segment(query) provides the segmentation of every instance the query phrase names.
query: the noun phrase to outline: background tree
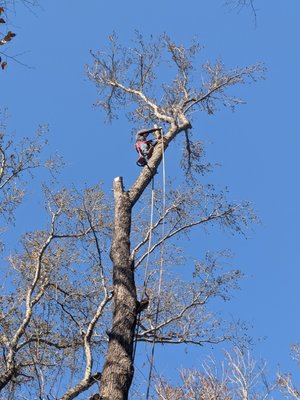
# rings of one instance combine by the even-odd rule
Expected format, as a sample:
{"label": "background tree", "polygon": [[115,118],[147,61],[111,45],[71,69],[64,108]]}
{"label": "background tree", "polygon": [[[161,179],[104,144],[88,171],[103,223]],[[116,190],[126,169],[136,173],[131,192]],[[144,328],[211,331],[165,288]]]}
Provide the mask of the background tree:
{"label": "background tree", "polygon": [[[299,400],[300,398],[300,391],[294,382],[291,374],[287,373],[278,372],[277,377],[277,382],[281,392],[287,399],[292,399]],[[299,367],[300,355],[300,349],[299,344],[294,344],[292,347],[292,357]]]}
{"label": "background tree", "polygon": [[157,399],[162,400],[169,400],[173,399],[180,400],[195,400],[199,399],[208,400],[264,400],[271,399],[276,386],[276,384],[269,384],[266,379],[265,374],[266,366],[266,362],[258,362],[254,360],[249,350],[242,350],[236,347],[229,351],[225,352],[224,361],[218,365],[216,361],[210,358],[202,364],[201,370],[185,370],[181,371],[181,377],[182,385],[174,388],[161,378],[157,378],[156,391]]}

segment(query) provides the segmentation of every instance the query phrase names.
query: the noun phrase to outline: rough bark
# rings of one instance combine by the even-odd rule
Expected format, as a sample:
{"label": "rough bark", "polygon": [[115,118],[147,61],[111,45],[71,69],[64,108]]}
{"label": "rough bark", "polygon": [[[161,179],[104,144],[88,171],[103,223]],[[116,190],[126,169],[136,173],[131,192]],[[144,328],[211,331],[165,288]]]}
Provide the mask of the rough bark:
{"label": "rough bark", "polygon": [[133,376],[133,363],[132,359],[134,336],[136,323],[137,303],[136,289],[134,279],[134,267],[130,257],[131,203],[127,192],[124,191],[123,185],[121,176],[114,179],[115,217],[113,239],[110,256],[113,263],[114,307],[112,329],[109,335],[109,343],[106,358],[103,369],[101,380],[100,399],[105,400],[126,400]]}
{"label": "rough bark", "polygon": [[13,366],[12,368],[8,369],[5,373],[1,375],[0,382],[0,391],[11,381],[16,374],[16,370]]}

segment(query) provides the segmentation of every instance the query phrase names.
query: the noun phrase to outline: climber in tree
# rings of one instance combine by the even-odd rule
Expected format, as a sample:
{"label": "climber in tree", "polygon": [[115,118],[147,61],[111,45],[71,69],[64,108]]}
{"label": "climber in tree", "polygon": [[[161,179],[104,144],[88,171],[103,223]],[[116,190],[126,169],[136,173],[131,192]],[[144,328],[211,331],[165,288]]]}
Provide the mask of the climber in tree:
{"label": "climber in tree", "polygon": [[[162,128],[160,127],[154,126],[154,128],[148,129],[143,129],[137,132],[136,136],[136,140],[135,147],[139,155],[139,157],[136,163],[138,166],[143,167],[147,165],[147,161],[150,159],[155,145],[162,135]],[[154,133],[156,140],[154,143],[153,140],[147,140],[147,138],[150,133]]]}

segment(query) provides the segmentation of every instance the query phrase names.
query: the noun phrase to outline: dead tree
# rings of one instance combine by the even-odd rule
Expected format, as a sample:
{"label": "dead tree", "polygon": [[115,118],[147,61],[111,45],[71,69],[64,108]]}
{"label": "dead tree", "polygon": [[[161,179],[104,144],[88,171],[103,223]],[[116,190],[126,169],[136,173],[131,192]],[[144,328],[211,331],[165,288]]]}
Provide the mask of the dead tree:
{"label": "dead tree", "polygon": [[276,388],[276,384],[271,384],[267,382],[265,375],[266,362],[258,362],[254,359],[249,351],[235,347],[230,352],[226,352],[224,359],[221,363],[217,363],[214,359],[209,358],[201,365],[200,369],[192,370],[182,370],[180,376],[182,384],[176,387],[170,385],[167,381],[160,377],[156,377],[156,388],[157,400],[195,400],[199,399],[208,400],[264,400],[271,399],[274,391]]}
{"label": "dead tree", "polygon": [[[200,158],[199,143],[194,143],[191,138],[191,113],[199,110],[212,114],[216,111],[218,102],[233,108],[242,101],[238,98],[227,94],[227,90],[232,86],[254,80],[262,71],[262,66],[256,65],[227,71],[220,60],[214,64],[206,63],[202,66],[202,81],[195,80],[195,70],[194,59],[200,48],[196,43],[189,47],[178,45],[165,35],[149,43],[144,43],[143,38],[138,35],[136,48],[128,49],[119,46],[116,38],[113,34],[110,38],[110,49],[94,54],[94,63],[86,72],[99,90],[99,99],[97,104],[107,112],[108,118],[112,119],[121,106],[134,105],[131,115],[140,122],[151,124],[157,123],[164,126],[164,135],[155,147],[149,162],[129,189],[125,190],[122,176],[115,178],[114,185],[115,212],[112,244],[110,254],[113,265],[113,281],[114,305],[112,326],[109,336],[109,342],[100,382],[100,399],[127,400],[134,372],[133,365],[133,347],[137,316],[137,296],[135,280],[135,254],[130,249],[132,210],[153,178],[162,160],[162,152],[167,150],[177,136],[184,135],[186,142],[186,153],[184,157],[185,172],[190,173],[200,168]],[[156,74],[157,67],[163,68],[162,63],[168,57],[168,66],[173,68],[174,78],[171,82],[164,82],[163,76],[160,81]],[[153,88],[156,82],[162,82],[161,87],[157,89],[157,98],[153,93]]]}
{"label": "dead tree", "polygon": [[[278,372],[277,377],[277,381],[278,387],[280,392],[285,398],[293,400],[299,400],[300,398],[300,392],[299,388],[295,385],[294,380],[292,374]],[[298,343],[291,346],[292,353],[292,357],[293,359],[297,364],[299,367],[300,361],[300,347]]]}
{"label": "dead tree", "polygon": [[[0,382],[1,395],[13,399],[21,393],[23,398],[44,397],[71,400],[98,383],[101,390],[93,398],[110,399],[127,399],[133,376],[133,348],[135,341],[151,343],[188,344],[218,343],[231,338],[230,329],[208,310],[210,300],[215,298],[228,299],[230,290],[236,287],[241,274],[239,270],[219,271],[217,258],[208,254],[206,260],[195,264],[192,282],[185,282],[174,276],[164,281],[158,317],[156,291],[158,271],[154,261],[160,247],[165,244],[165,262],[177,263],[173,239],[188,233],[195,227],[207,227],[213,223],[240,233],[255,218],[247,202],[235,203],[226,201],[226,193],[217,193],[211,185],[201,185],[196,179],[197,173],[203,173],[212,166],[203,163],[203,146],[199,140],[194,140],[192,134],[192,115],[195,111],[216,112],[219,103],[232,108],[241,103],[240,99],[226,93],[231,86],[256,79],[263,70],[259,65],[227,71],[221,61],[203,64],[201,83],[195,67],[199,47],[196,42],[189,47],[177,46],[167,35],[145,44],[141,36],[137,36],[137,45],[132,49],[123,49],[112,35],[109,51],[94,55],[94,65],[88,69],[88,75],[98,88],[100,93],[98,104],[107,111],[108,118],[112,119],[122,106],[130,105],[131,115],[138,123],[162,125],[164,133],[155,146],[150,159],[130,188],[125,190],[122,176],[114,179],[114,206],[112,210],[110,198],[105,197],[100,187],[86,188],[82,193],[73,188],[56,191],[44,188],[49,223],[44,229],[26,234],[23,238],[23,250],[9,257],[9,282],[4,281],[1,288],[0,343],[2,352]],[[14,208],[22,201],[22,186],[14,185],[17,179],[41,164],[37,156],[41,149],[39,142],[25,139],[19,148],[3,134],[0,138],[0,214],[7,218],[12,217]],[[184,188],[168,188],[163,199],[158,191],[155,196],[153,222],[151,227],[141,208],[149,209],[149,204],[142,196],[160,166],[163,154],[176,138],[181,138],[185,144],[180,166],[192,184]],[[143,284],[140,275],[148,255],[152,256],[152,269],[147,279],[148,306],[141,307]],[[174,79],[167,83],[164,74],[164,61],[167,61],[167,73],[174,72]],[[70,377],[70,381],[58,389],[57,380],[59,376]],[[158,230],[164,221],[165,229],[163,237]],[[156,81],[162,85],[156,89],[157,98],[153,95]],[[151,247],[147,248],[150,234],[154,238]],[[162,72],[162,79],[157,78],[157,71]],[[53,160],[45,164],[52,167]],[[137,321],[140,328],[136,334]]]}
{"label": "dead tree", "polygon": [[[88,188],[81,196],[75,189],[69,191],[65,188],[54,194],[48,188],[44,188],[49,216],[49,224],[47,229],[25,234],[22,242],[24,251],[10,256],[9,263],[12,271],[16,272],[13,276],[14,280],[7,286],[15,285],[18,289],[13,292],[6,289],[6,281],[2,282],[4,295],[1,299],[0,326],[1,330],[0,343],[3,355],[1,359],[0,391],[8,396],[14,396],[18,387],[24,388],[32,382],[36,383],[38,396],[43,399],[56,383],[54,373],[63,366],[66,374],[68,370],[67,365],[74,365],[74,358],[83,356],[85,360],[84,374],[63,393],[62,400],[74,398],[97,382],[100,376],[99,372],[93,373],[92,341],[95,327],[112,298],[112,294],[104,275],[101,254],[101,246],[97,236],[102,229],[109,235],[108,219],[104,215],[106,207],[102,205],[103,197],[100,187]],[[85,275],[85,279],[78,280],[76,272],[80,263],[85,263],[82,247],[85,248],[89,267],[87,271],[81,266],[79,275]],[[31,393],[22,392],[30,398]],[[97,302],[93,301],[97,292]]]}

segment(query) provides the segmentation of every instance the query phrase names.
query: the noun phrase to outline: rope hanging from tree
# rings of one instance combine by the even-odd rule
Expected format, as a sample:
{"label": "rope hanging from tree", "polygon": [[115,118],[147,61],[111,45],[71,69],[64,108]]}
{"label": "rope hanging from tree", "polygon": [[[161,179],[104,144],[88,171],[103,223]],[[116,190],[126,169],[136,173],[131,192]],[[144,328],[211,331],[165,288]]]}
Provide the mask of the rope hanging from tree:
{"label": "rope hanging from tree", "polygon": [[[152,178],[151,191],[151,199],[150,216],[149,235],[147,253],[146,263],[145,268],[143,285],[142,290],[141,300],[143,300],[145,296],[147,296],[146,292],[148,271],[149,267],[150,253],[152,241],[153,220],[154,210],[155,189],[154,184],[154,177]],[[137,345],[137,339],[139,328],[140,319],[141,313],[138,314],[138,315],[136,327],[136,331],[135,336],[136,338],[133,351],[133,361],[135,358],[136,351]]]}
{"label": "rope hanging from tree", "polygon": [[[147,386],[146,400],[150,399],[149,398],[150,390],[154,361],[156,338],[156,334],[157,328],[161,294],[163,274],[164,258],[164,249],[165,227],[166,194],[166,177],[165,156],[164,141],[162,135],[162,184],[163,188],[162,193],[162,230],[161,253],[160,257],[159,280],[158,288],[157,293],[157,303],[155,315],[154,326],[154,336],[152,344],[150,364]],[[149,235],[148,242],[147,255],[144,276],[144,280],[142,290],[142,294],[141,299],[143,300],[144,296],[147,296],[147,280],[148,274],[152,240],[153,223],[154,207],[155,191],[154,184],[154,178],[153,176],[151,187],[151,199],[150,216]],[[135,334],[136,338],[133,351],[133,360],[135,359],[137,344],[137,338],[140,324],[141,314],[139,313],[138,315]]]}
{"label": "rope hanging from tree", "polygon": [[[165,220],[166,198],[166,182],[165,165],[164,142],[164,138],[162,135],[162,179],[163,183],[162,200],[162,235],[161,252],[160,263],[159,278],[159,282],[157,296],[157,304],[155,316],[154,329],[154,335],[152,345],[149,374],[147,386],[146,399],[147,400],[149,399],[150,390],[154,360],[155,353],[156,335],[157,327],[158,323],[158,319],[160,304],[162,284],[163,277],[164,255],[164,249],[165,227]],[[150,245],[148,248],[150,249]]]}
{"label": "rope hanging from tree", "polygon": [[[154,339],[153,337],[149,372],[147,386],[146,400],[150,399],[149,398],[150,390],[154,361],[156,338],[156,334],[157,328],[161,294],[163,274],[164,256],[164,248],[165,226],[166,193],[166,180],[165,165],[164,142],[162,135],[162,184],[163,188],[162,193],[162,231],[161,254],[160,261],[159,278],[159,282],[157,296],[157,305],[155,314],[154,329]],[[148,242],[146,263],[145,268],[141,300],[147,295],[146,291],[147,289],[147,280],[148,274],[152,240],[153,223],[154,209],[155,189],[154,184],[154,177],[152,178],[151,193],[150,222],[149,227],[149,235]],[[133,360],[135,359],[137,344],[137,338],[139,329],[140,319],[140,312],[138,315],[136,327],[136,338],[134,347],[133,352]]]}

